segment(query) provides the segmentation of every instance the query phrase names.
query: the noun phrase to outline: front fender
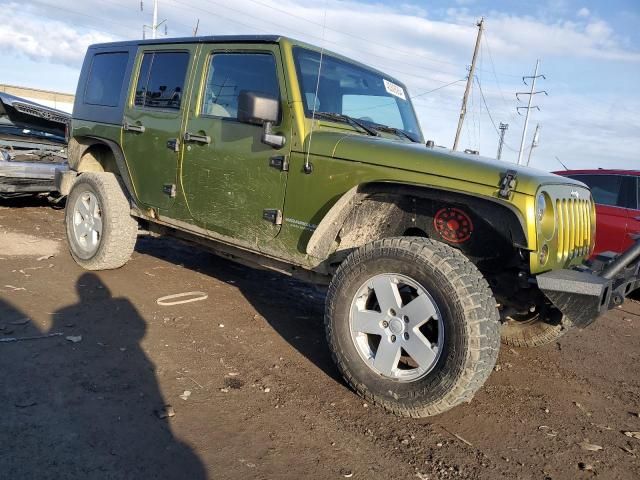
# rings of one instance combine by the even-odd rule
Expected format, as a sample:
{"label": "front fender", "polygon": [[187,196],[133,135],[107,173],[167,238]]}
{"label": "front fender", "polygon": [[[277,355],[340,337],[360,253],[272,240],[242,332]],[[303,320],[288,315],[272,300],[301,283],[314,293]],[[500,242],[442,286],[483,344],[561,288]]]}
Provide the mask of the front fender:
{"label": "front fender", "polygon": [[528,244],[524,218],[522,214],[512,205],[499,199],[417,185],[386,182],[374,182],[356,186],[347,191],[330,209],[321,221],[309,240],[306,247],[306,253],[315,258],[324,259],[330,255],[340,232],[352,213],[357,209],[359,205],[374,194],[387,194],[393,196],[409,197],[432,202],[447,202],[467,205],[497,230],[503,230],[511,245],[518,248],[527,249]]}

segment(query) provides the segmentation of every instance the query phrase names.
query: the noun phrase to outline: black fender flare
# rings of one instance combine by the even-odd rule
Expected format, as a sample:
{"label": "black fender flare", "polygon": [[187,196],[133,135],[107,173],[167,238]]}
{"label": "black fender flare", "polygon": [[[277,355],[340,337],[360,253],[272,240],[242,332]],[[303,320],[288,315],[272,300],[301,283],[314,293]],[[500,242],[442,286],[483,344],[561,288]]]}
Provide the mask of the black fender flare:
{"label": "black fender flare", "polygon": [[[124,154],[120,146],[112,140],[94,136],[86,136],[79,139],[75,138],[70,141],[70,153],[73,157],[73,163],[70,162],[70,167],[75,170],[77,167],[82,156],[92,147],[96,145],[103,145],[109,148],[113,155],[118,173],[127,192],[125,192],[130,200],[132,208],[139,210],[138,204],[138,200],[128,168],[127,168]],[[79,145],[72,147],[71,145],[74,140]]]}
{"label": "black fender flare", "polygon": [[374,182],[354,186],[340,197],[323,218],[313,233],[306,246],[306,253],[314,258],[325,259],[330,255],[334,241],[351,213],[361,202],[374,193],[382,193],[408,195],[433,200],[452,199],[450,200],[474,199],[476,204],[480,202],[487,202],[501,207],[512,213],[516,218],[520,228],[515,229],[513,242],[518,248],[529,249],[524,217],[515,207],[497,198],[471,194],[464,192],[441,189],[432,186],[385,182]]}

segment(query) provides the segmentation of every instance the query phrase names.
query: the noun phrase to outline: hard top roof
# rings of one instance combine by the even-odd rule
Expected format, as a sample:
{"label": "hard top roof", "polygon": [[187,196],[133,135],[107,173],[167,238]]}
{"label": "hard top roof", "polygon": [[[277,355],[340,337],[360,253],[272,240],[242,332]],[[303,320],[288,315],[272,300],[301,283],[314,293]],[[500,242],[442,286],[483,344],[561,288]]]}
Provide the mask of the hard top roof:
{"label": "hard top roof", "polygon": [[140,45],[188,44],[200,43],[205,44],[217,43],[221,44],[228,43],[256,43],[275,44],[285,40],[294,45],[318,51],[323,50],[325,54],[335,57],[362,67],[393,80],[406,88],[403,82],[385,72],[345,56],[320,47],[316,45],[311,44],[281,35],[220,35],[216,36],[207,36],[168,38],[138,40],[131,40],[116,42],[103,43],[91,45],[88,49],[98,48],[113,49],[111,48],[134,47]]}
{"label": "hard top roof", "polygon": [[179,44],[208,43],[277,43],[285,37],[278,35],[221,35],[217,36],[180,37],[176,38],[163,38],[140,40],[130,40],[97,44],[91,45],[91,47],[117,47],[145,45]]}

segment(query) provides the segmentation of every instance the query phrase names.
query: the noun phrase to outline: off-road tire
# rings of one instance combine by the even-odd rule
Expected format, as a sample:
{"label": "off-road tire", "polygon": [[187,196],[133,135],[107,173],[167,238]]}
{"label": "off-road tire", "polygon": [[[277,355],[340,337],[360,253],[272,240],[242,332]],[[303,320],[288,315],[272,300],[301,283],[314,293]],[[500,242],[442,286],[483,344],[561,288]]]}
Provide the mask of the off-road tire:
{"label": "off-road tire", "polygon": [[555,342],[567,332],[572,326],[571,321],[565,316],[556,311],[556,315],[552,315],[545,313],[535,316],[528,320],[518,320],[508,317],[501,327],[501,340],[503,344],[514,347],[525,347],[530,348],[543,346]]}
{"label": "off-road tire", "polygon": [[[464,402],[469,402],[490,375],[496,362],[500,344],[500,324],[496,303],[488,284],[476,267],[460,252],[442,243],[418,237],[400,237],[374,241],[352,252],[339,267],[329,287],[326,303],[325,318],[326,335],[334,360],[347,383],[360,395],[368,401],[377,404],[398,415],[418,418],[440,414]],[[349,324],[350,307],[357,289],[373,275],[392,272],[410,277],[425,287],[436,303],[444,320],[444,346],[435,366],[424,376],[413,381],[399,382],[379,375],[364,362],[352,340]]]}
{"label": "off-road tire", "polygon": [[[137,237],[138,223],[130,214],[130,204],[122,186],[116,175],[109,173],[100,173],[90,172],[79,175],[75,181],[66,202],[65,221],[68,244],[71,255],[79,265],[88,270],[102,270],[115,269],[124,265],[129,260],[134,249]],[[75,240],[71,224],[73,214],[72,210],[79,196],[87,191],[93,194],[98,200],[102,218],[102,232],[97,250],[88,259]]]}

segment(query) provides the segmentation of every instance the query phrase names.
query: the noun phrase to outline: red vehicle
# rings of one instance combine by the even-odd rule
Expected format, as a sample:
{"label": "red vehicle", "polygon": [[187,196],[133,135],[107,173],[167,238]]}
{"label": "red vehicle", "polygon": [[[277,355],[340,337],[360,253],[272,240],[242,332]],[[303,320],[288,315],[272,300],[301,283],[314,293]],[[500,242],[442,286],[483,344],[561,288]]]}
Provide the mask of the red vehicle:
{"label": "red vehicle", "polygon": [[606,251],[612,251],[618,253],[626,251],[640,235],[640,170],[612,170],[598,169],[596,170],[572,170],[553,172],[559,175],[566,176],[581,181],[589,186],[596,204],[597,219],[596,224],[596,237],[595,254]]}

